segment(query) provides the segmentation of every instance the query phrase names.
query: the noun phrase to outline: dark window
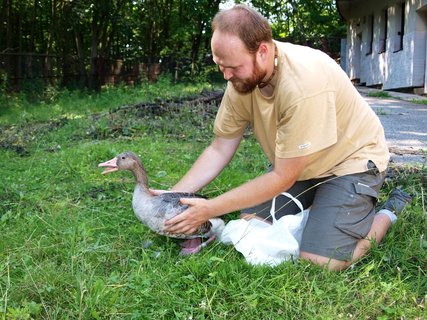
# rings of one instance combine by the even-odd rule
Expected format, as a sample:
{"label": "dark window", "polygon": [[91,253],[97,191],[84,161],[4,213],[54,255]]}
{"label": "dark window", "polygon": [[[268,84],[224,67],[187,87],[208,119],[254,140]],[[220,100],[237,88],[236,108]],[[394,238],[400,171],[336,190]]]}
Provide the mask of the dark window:
{"label": "dark window", "polygon": [[381,15],[381,19],[380,24],[381,25],[380,36],[379,44],[378,53],[384,53],[386,50],[387,45],[388,27],[388,9],[384,9]]}
{"label": "dark window", "polygon": [[368,55],[372,54],[373,37],[374,33],[374,28],[373,30],[374,24],[374,16],[372,15],[368,17],[367,24],[367,32],[366,51],[366,55]]}
{"label": "dark window", "polygon": [[405,23],[405,1],[397,6],[396,15],[396,20],[397,26],[396,24],[397,34],[394,40],[394,52],[400,51],[403,50],[404,27]]}

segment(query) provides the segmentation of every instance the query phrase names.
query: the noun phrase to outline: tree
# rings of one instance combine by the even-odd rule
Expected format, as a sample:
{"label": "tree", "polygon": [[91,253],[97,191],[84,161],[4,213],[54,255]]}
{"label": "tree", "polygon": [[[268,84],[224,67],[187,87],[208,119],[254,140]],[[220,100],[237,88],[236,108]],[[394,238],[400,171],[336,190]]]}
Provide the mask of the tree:
{"label": "tree", "polygon": [[252,5],[260,10],[272,23],[273,34],[276,39],[282,39],[320,49],[335,57],[339,54],[340,41],[346,34],[346,25],[341,19],[336,9],[334,1],[330,0],[298,0],[276,1],[269,1],[251,0]]}
{"label": "tree", "polygon": [[[27,82],[33,85],[41,82],[32,79],[44,79],[47,84],[59,83],[64,86],[76,85],[96,90],[108,81],[108,76],[112,75],[117,80],[125,80],[124,73],[138,71],[144,63],[149,74],[151,66],[157,67],[161,61],[165,70],[177,71],[191,79],[213,61],[207,58],[210,53],[211,21],[223,0],[81,0],[0,0],[0,72],[8,76],[10,88],[18,88]],[[270,1],[253,0],[245,1],[250,3],[269,19],[272,25],[274,38],[287,40],[319,48],[334,56],[339,50],[339,39],[345,35],[345,24],[340,20],[333,0],[302,0]]]}

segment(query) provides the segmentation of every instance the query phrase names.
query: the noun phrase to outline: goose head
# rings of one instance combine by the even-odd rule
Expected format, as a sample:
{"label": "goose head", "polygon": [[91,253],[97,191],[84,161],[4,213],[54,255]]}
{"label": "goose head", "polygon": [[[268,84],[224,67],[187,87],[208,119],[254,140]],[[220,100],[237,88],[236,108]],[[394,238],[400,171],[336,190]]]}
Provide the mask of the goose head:
{"label": "goose head", "polygon": [[110,160],[99,164],[98,167],[106,167],[102,173],[105,174],[121,170],[128,170],[132,172],[136,179],[138,183],[142,183],[146,188],[148,183],[145,169],[141,161],[137,155],[129,151],[122,153]]}

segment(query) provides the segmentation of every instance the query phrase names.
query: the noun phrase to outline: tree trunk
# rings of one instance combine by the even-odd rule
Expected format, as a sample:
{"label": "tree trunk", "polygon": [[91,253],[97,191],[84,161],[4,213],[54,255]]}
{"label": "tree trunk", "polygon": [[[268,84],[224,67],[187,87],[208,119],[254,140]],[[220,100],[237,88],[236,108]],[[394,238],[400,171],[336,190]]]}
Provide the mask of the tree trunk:
{"label": "tree trunk", "polygon": [[80,32],[74,31],[74,35],[78,60],[79,80],[79,86],[82,87],[86,86],[87,81],[87,77],[85,65],[85,59],[83,45],[83,34]]}
{"label": "tree trunk", "polygon": [[[6,48],[6,36],[5,38],[6,32],[6,27],[4,23],[0,23],[0,52],[4,51]],[[3,0],[0,9],[0,22],[7,21],[7,16],[8,0]]]}
{"label": "tree trunk", "polygon": [[199,50],[203,33],[204,29],[204,22],[200,20],[198,33],[193,39],[191,57],[192,60],[191,73],[194,75],[196,71],[195,68],[197,64]]}
{"label": "tree trunk", "polygon": [[[4,51],[7,52],[12,52],[13,50],[13,45],[12,41],[13,37],[13,27],[12,29],[13,23],[13,13],[12,0],[6,0],[6,3],[7,9],[4,10],[7,12],[6,16],[7,21],[6,28],[6,45]],[[14,64],[15,60],[13,55],[7,55],[5,59],[6,72],[8,76],[9,79],[17,77],[16,76],[14,69]],[[12,83],[12,81],[10,81],[11,86],[12,85],[16,85],[16,83]]]}
{"label": "tree trunk", "polygon": [[51,5],[51,12],[50,31],[48,36],[46,50],[46,54],[44,64],[44,76],[47,80],[52,86],[54,84],[54,80],[52,76],[52,67],[51,52],[53,44],[53,40],[55,32],[56,26],[56,0],[52,0]]}
{"label": "tree trunk", "polygon": [[[19,14],[15,14],[14,17],[16,29],[16,33],[15,35],[18,40],[18,53],[22,53],[22,27],[21,20],[19,16]],[[15,76],[18,80],[19,82],[22,78],[23,80],[22,65],[22,54],[18,54],[16,57],[16,63]]]}
{"label": "tree trunk", "polygon": [[97,89],[96,68],[98,53],[98,27],[95,20],[92,23],[92,31],[90,61],[89,77],[88,86],[89,90],[95,90]]}

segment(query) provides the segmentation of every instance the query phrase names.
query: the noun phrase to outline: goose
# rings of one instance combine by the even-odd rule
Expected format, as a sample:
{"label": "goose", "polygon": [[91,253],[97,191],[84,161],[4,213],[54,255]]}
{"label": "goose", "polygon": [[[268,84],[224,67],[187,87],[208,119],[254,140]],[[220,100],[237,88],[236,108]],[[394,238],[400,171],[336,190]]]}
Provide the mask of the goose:
{"label": "goose", "polygon": [[202,197],[193,193],[177,192],[166,192],[159,195],[154,195],[149,191],[147,173],[140,158],[134,153],[127,151],[108,161],[98,164],[98,167],[104,167],[102,174],[105,174],[120,170],[127,170],[131,171],[136,180],[136,184],[133,195],[132,201],[132,205],[134,213],[141,223],[145,225],[157,234],[177,239],[182,239],[186,240],[181,243],[182,249],[180,254],[185,255],[198,253],[204,247],[213,242],[220,233],[224,227],[224,223],[222,219],[216,218],[211,219],[201,225],[197,232],[193,234],[175,234],[166,232],[164,222],[170,219],[186,210],[189,206],[180,204],[180,198]]}

